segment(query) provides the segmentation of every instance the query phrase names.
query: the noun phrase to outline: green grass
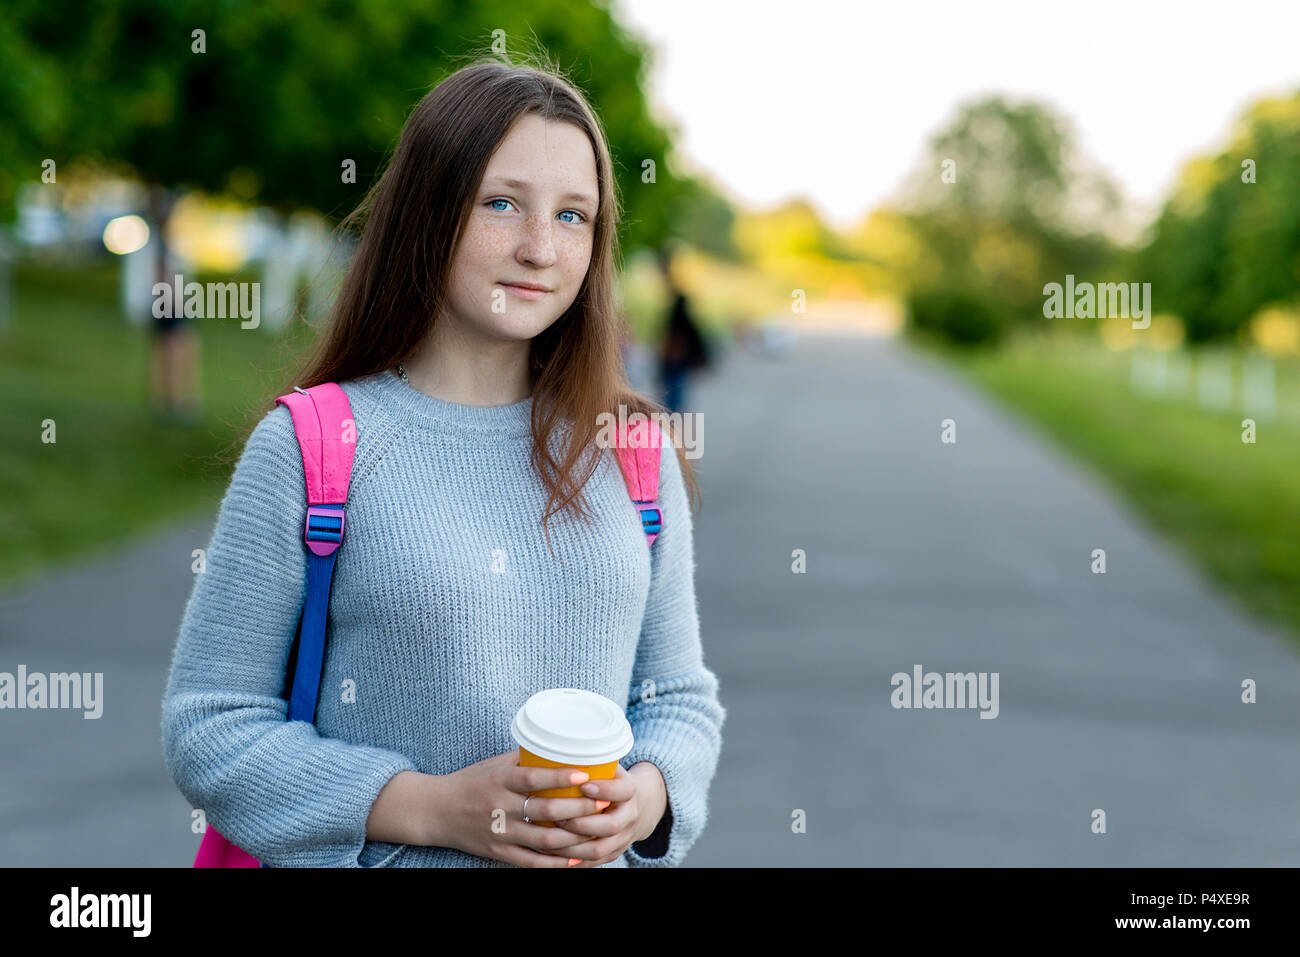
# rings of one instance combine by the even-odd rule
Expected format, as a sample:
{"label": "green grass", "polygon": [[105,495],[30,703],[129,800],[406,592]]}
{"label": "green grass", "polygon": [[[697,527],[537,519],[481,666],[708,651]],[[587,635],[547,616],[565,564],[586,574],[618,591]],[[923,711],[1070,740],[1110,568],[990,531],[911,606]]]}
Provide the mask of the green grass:
{"label": "green grass", "polygon": [[1238,599],[1244,609],[1285,630],[1300,644],[1300,410],[1297,406],[1300,377],[1294,358],[1280,367],[1277,378],[1279,413],[1274,422],[1257,421],[1256,443],[1243,444],[1241,421],[1247,414],[1235,408],[1214,413],[1200,409],[1193,397],[1155,397],[1135,393],[1130,384],[1131,355],[1109,351],[1091,338],[1023,334],[1000,350],[966,353],[920,337],[911,341],[940,357],[1117,489],[1162,535],[1178,544],[1212,580]]}
{"label": "green grass", "polygon": [[[145,330],[129,325],[118,306],[116,263],[71,270],[28,264],[14,268],[13,311],[8,334],[0,338],[0,438],[5,443],[0,468],[0,584],[11,585],[35,576],[72,557],[96,553],[219,503],[240,448],[231,445],[254,420],[259,402],[292,371],[291,362],[309,344],[311,329],[301,323],[282,341],[259,329],[240,329],[238,320],[195,319],[201,341],[201,382],[206,409],[203,422],[194,429],[152,422],[147,403],[150,342]],[[56,442],[42,442],[43,421],[54,420]]]}

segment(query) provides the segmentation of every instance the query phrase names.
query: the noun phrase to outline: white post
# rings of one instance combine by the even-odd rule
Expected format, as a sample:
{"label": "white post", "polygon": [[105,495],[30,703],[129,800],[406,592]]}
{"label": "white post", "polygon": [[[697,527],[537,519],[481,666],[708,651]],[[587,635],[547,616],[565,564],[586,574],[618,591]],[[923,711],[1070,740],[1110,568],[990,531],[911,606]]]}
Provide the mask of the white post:
{"label": "white post", "polygon": [[1232,371],[1230,357],[1220,352],[1203,352],[1197,358],[1197,398],[1202,408],[1213,411],[1219,411],[1229,408],[1232,402]]}
{"label": "white post", "polygon": [[1183,398],[1187,391],[1191,374],[1189,353],[1183,346],[1179,346],[1168,352],[1168,369],[1165,390],[1172,397]]}
{"label": "white post", "polygon": [[273,227],[275,238],[269,245],[264,262],[259,304],[261,313],[260,328],[273,335],[278,335],[287,327],[292,317],[297,270],[292,249],[281,217],[276,216]]}
{"label": "white post", "polygon": [[1270,354],[1262,352],[1248,352],[1243,357],[1243,368],[1242,411],[1249,416],[1262,421],[1272,421],[1276,413],[1275,362]]}
{"label": "white post", "polygon": [[1152,393],[1163,394],[1168,390],[1169,380],[1169,355],[1166,350],[1154,349],[1151,354],[1150,384]]}
{"label": "white post", "polygon": [[1149,395],[1159,395],[1165,392],[1168,382],[1168,356],[1165,350],[1145,345],[1132,348],[1131,386],[1134,392]]}

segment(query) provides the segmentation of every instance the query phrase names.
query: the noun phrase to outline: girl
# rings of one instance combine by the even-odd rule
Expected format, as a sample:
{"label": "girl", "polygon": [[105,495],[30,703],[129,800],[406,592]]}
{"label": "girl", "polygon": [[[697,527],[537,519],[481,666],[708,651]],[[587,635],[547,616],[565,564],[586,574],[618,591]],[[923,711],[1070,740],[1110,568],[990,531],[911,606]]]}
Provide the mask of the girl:
{"label": "girl", "polygon": [[[319,349],[294,385],[339,382],[351,404],[357,432],[344,545],[339,549],[329,604],[327,643],[315,724],[286,720],[285,673],[306,591],[304,467],[287,406],[273,405],[250,434],[220,508],[205,564],[186,607],[163,704],[162,735],[166,763],[179,789],[226,837],[270,866],[676,866],[703,831],[725,714],[699,644],[690,502],[699,491],[675,435],[665,435],[659,476],[664,528],[650,549],[613,451],[595,444],[603,414],[663,411],[630,388],[619,361],[613,270],[617,208],[608,144],[587,102],[553,71],[486,60],[457,71],[427,94],[407,120],[389,167],[354,216],[366,218],[362,236]],[[550,687],[581,687],[623,703],[636,740],[613,779],[584,785],[585,798],[528,799],[528,792],[571,784],[566,769],[519,768],[510,720],[529,695]]]}

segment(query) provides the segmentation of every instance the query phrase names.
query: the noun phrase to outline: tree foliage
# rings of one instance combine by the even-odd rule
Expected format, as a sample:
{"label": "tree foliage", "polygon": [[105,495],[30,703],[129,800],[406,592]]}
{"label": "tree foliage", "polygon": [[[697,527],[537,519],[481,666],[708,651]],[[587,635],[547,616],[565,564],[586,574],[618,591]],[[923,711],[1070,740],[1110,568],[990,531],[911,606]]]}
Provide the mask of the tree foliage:
{"label": "tree foliage", "polygon": [[[666,233],[674,200],[688,188],[665,169],[669,135],[651,119],[640,83],[648,52],[617,24],[607,7],[564,0],[474,0],[386,0],[382,3],[343,3],[324,0],[99,0],[11,0],[0,32],[0,55],[5,61],[0,100],[6,119],[0,130],[0,161],[10,193],[17,180],[38,178],[40,158],[87,157],[126,164],[145,181],[225,193],[283,209],[306,206],[339,218],[353,207],[381,169],[412,106],[437,82],[503,37],[506,57],[541,51],[587,94],[606,127],[625,215],[625,244],[652,244]],[[343,162],[356,162],[356,183],[343,182]],[[641,181],[647,158],[658,168],[654,183]],[[205,52],[195,52],[200,29]]]}
{"label": "tree foliage", "polygon": [[[954,329],[954,304],[981,302],[971,330],[958,330],[955,338],[972,343],[1013,321],[1041,316],[1043,284],[1061,279],[1067,271],[1082,275],[1105,264],[1111,244],[1099,226],[1119,205],[1119,192],[1109,179],[1084,161],[1068,124],[1048,106],[1033,102],[1017,103],[995,96],[961,105],[953,119],[930,139],[923,159],[905,185],[898,208],[924,254],[914,260],[908,282],[914,315],[928,311],[944,317],[938,328]],[[988,321],[990,308],[1001,314],[1000,322]]]}
{"label": "tree foliage", "polygon": [[1258,100],[1237,121],[1224,151],[1192,160],[1182,169],[1176,186],[1153,227],[1151,240],[1138,256],[1143,274],[1152,282],[1153,296],[1162,309],[1182,316],[1189,342],[1204,342],[1231,337],[1263,307],[1295,301],[1300,292],[1300,96]]}

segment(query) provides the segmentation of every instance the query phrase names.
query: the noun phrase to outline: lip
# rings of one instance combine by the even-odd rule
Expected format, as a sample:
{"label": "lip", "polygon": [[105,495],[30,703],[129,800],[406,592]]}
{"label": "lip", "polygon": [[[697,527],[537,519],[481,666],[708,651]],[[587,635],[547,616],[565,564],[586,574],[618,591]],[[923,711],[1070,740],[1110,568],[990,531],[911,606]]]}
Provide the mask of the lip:
{"label": "lip", "polygon": [[499,283],[522,298],[530,300],[538,300],[550,292],[547,288],[534,283],[504,283]]}

